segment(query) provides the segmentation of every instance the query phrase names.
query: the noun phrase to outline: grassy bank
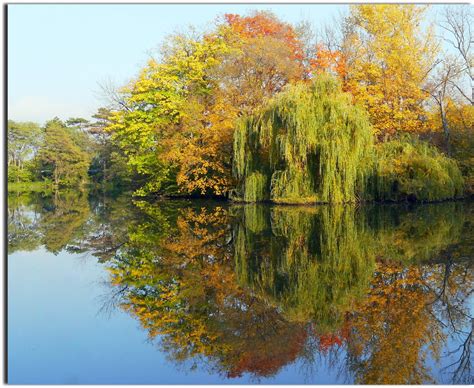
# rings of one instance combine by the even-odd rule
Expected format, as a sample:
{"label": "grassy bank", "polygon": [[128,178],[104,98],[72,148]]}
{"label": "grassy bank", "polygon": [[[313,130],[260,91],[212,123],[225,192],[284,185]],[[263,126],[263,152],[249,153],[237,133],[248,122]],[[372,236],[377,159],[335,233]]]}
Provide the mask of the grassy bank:
{"label": "grassy bank", "polygon": [[51,182],[39,181],[37,182],[7,182],[7,188],[8,192],[51,192],[52,188]]}

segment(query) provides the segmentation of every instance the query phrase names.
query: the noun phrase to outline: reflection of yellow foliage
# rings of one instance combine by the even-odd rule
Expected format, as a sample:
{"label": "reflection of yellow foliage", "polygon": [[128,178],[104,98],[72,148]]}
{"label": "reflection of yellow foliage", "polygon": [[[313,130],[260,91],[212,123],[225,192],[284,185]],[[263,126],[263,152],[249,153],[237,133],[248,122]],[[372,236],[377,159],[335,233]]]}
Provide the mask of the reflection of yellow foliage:
{"label": "reflection of yellow foliage", "polygon": [[366,384],[419,384],[432,381],[425,363],[428,350],[425,345],[431,343],[431,349],[437,357],[440,343],[443,338],[439,328],[430,316],[426,307],[430,301],[430,296],[425,290],[425,285],[430,277],[423,267],[407,267],[382,262],[378,267],[372,284],[372,288],[363,303],[359,305],[351,315],[350,322],[353,332],[353,337],[350,343],[350,351],[357,361],[354,365],[356,374],[357,383]]}
{"label": "reflection of yellow foliage", "polygon": [[[134,242],[140,242],[141,246],[129,251],[135,255],[129,263],[126,258],[110,266],[113,284],[128,285],[127,295],[121,306],[137,317],[152,339],[160,334],[163,346],[175,360],[182,360],[198,356],[205,356],[215,361],[218,368],[230,376],[237,376],[247,372],[263,375],[272,375],[284,365],[297,357],[306,337],[304,325],[289,323],[275,309],[238,285],[230,258],[231,252],[228,243],[232,231],[225,226],[229,223],[228,212],[218,206],[209,211],[203,208],[197,210],[188,208],[179,210],[170,226],[174,230],[159,240],[159,258],[149,256],[148,249],[152,249],[153,243],[143,251],[147,240],[134,235]],[[154,218],[161,219],[154,208],[143,206]],[[149,226],[144,225],[134,230],[149,231]]]}

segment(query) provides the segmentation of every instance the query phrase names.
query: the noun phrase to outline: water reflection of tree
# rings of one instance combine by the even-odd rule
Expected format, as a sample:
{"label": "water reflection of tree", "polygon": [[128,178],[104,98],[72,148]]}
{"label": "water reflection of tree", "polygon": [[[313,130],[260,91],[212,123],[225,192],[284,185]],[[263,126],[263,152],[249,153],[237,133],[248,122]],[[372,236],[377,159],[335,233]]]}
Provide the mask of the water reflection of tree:
{"label": "water reflection of tree", "polygon": [[41,244],[41,236],[38,230],[39,210],[41,196],[37,193],[32,193],[28,194],[24,193],[11,193],[8,197],[8,204],[7,208],[8,218],[8,252],[11,254],[17,251],[32,251],[38,248]]}
{"label": "water reflection of tree", "polygon": [[87,193],[77,192],[63,192],[54,196],[44,205],[49,208],[41,216],[39,224],[39,231],[43,237],[42,242],[48,251],[56,254],[66,247],[70,243],[81,235],[81,228],[88,219],[90,214]]}
{"label": "water reflection of tree", "polygon": [[[430,373],[424,364],[429,350],[438,357],[440,343],[443,338],[438,325],[430,318],[428,310],[425,308],[429,301],[429,295],[424,289],[424,272],[422,268],[414,266],[408,268],[394,263],[380,263],[377,268],[370,291],[365,299],[350,315],[351,336],[348,342],[348,358],[350,367],[355,372],[356,383],[369,384],[418,384],[431,381]],[[429,344],[431,349],[425,346]]]}
{"label": "water reflection of tree", "polygon": [[[370,236],[357,216],[353,207],[310,207],[306,208],[278,207],[269,208],[257,205],[245,206],[236,232],[235,253],[236,269],[241,283],[247,285],[268,299],[271,303],[280,307],[291,320],[303,322],[313,321],[320,333],[333,332],[341,326],[344,318],[344,312],[359,298],[365,294],[374,266],[374,258],[369,241]],[[269,226],[257,228],[257,224]]]}
{"label": "water reflection of tree", "polygon": [[68,250],[80,253],[87,252],[98,258],[100,262],[105,262],[113,258],[123,244],[124,245],[129,239],[129,231],[139,222],[141,214],[137,214],[137,209],[131,204],[128,196],[123,195],[116,197],[111,197],[103,196],[99,197],[93,196],[90,199],[90,215],[86,224],[82,229],[82,235],[75,239],[73,245]]}
{"label": "water reflection of tree", "polygon": [[[468,308],[474,280],[472,273],[472,252],[468,253],[469,260],[462,260],[458,254],[466,248],[465,236],[473,234],[466,227],[471,222],[462,205],[452,204],[427,207],[396,216],[397,220],[392,228],[383,227],[379,229],[381,235],[380,242],[390,242],[384,250],[381,245],[378,263],[368,295],[349,315],[351,333],[348,343],[348,363],[358,383],[371,384],[399,384],[433,382],[432,372],[427,367],[425,361],[429,351],[433,359],[440,359],[440,348],[449,336],[458,336],[471,319]],[[455,382],[469,377],[468,365],[470,361],[461,356],[454,377]],[[470,334],[465,332],[467,340]]]}
{"label": "water reflection of tree", "polygon": [[39,193],[23,194],[19,196],[10,194],[8,204],[8,228],[9,250],[10,254],[18,250],[33,250],[42,245],[49,251],[56,254],[81,236],[83,226],[89,218],[90,214],[87,193],[75,192],[63,192],[54,196],[43,195]]}
{"label": "water reflection of tree", "polygon": [[119,285],[127,284],[128,288],[124,290],[122,307],[138,317],[152,339],[161,334],[161,344],[173,360],[181,361],[205,357],[211,361],[212,367],[229,376],[237,376],[247,371],[258,376],[272,375],[284,365],[295,359],[306,335],[305,325],[290,324],[277,310],[241,288],[236,281],[233,269],[230,265],[232,254],[232,234],[228,212],[221,207],[205,208],[184,208],[156,207],[138,204],[147,213],[147,219],[137,227],[130,237],[130,241],[111,264],[112,281]]}
{"label": "water reflection of tree", "polygon": [[443,295],[467,314],[467,293],[473,282],[464,263],[454,262],[459,274],[442,272],[447,252],[454,256],[462,247],[463,205],[450,204],[443,210],[439,207],[396,210],[392,207],[363,209],[322,207],[318,208],[268,207],[261,205],[234,207],[231,212],[220,206],[197,207],[181,203],[153,205],[144,202],[137,204],[147,216],[128,234],[128,240],[110,264],[113,282],[120,287],[122,307],[139,318],[152,339],[160,336],[161,344],[173,360],[182,361],[204,357],[212,367],[229,376],[238,376],[246,372],[258,376],[272,376],[283,366],[298,359],[312,363],[315,354],[346,356],[347,366],[358,382],[429,382],[432,378],[425,361],[429,353],[436,358],[448,334],[443,326],[447,302],[433,301],[444,282],[463,290]]}
{"label": "water reflection of tree", "polygon": [[471,206],[464,220],[464,228],[458,243],[445,249],[440,256],[440,260],[434,266],[433,271],[436,281],[429,285],[433,298],[431,302],[433,313],[440,325],[444,327],[450,337],[454,339],[458,346],[448,351],[447,357],[454,358],[454,361],[442,368],[442,372],[452,374],[452,381],[457,384],[463,383],[468,384],[474,382],[472,370],[472,337],[474,322],[474,318],[468,306],[472,306],[474,276],[474,236],[472,232],[474,217],[474,210]]}
{"label": "water reflection of tree", "polygon": [[186,363],[200,360],[210,368],[231,377],[247,374],[257,377],[272,376],[284,366],[296,361],[313,366],[325,360],[349,373],[349,381],[372,383],[416,383],[436,380],[426,363],[427,357],[444,357],[439,351],[450,337],[456,342],[450,362],[442,361],[455,382],[470,382],[472,334],[469,306],[473,282],[473,207],[455,203],[420,207],[380,206],[356,209],[352,207],[272,207],[261,205],[228,207],[224,204],[192,201],[165,201],[154,204],[139,201],[133,206],[121,199],[94,201],[84,195],[70,194],[57,198],[9,199],[9,251],[44,244],[49,251],[90,252],[106,263],[111,275],[111,301],[133,315],[174,361]]}

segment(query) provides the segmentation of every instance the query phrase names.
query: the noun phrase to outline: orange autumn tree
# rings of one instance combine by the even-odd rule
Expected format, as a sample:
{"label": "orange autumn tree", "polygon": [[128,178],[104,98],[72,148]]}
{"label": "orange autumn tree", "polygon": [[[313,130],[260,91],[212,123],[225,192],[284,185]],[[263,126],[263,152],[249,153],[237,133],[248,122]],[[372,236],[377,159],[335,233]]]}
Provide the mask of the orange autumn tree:
{"label": "orange autumn tree", "polygon": [[292,59],[302,61],[304,56],[302,43],[298,38],[298,36],[294,28],[290,24],[282,22],[275,17],[271,12],[256,12],[253,14],[245,17],[235,14],[225,14],[224,17],[227,24],[231,27],[233,32],[237,34],[244,39],[248,39],[260,37],[272,37],[284,41],[290,49],[291,57]]}
{"label": "orange autumn tree", "polygon": [[292,25],[280,21],[273,14],[266,12],[256,12],[248,16],[230,14],[224,15],[224,21],[220,28],[230,30],[229,39],[227,43],[232,49],[231,54],[223,56],[221,65],[215,69],[214,77],[219,80],[226,101],[238,109],[239,115],[253,113],[287,84],[304,78],[305,74],[303,63],[303,44],[298,40],[298,36]]}
{"label": "orange autumn tree", "polygon": [[176,176],[176,182],[180,192],[191,194],[195,193],[203,195],[225,195],[233,184],[233,180],[230,173],[233,135],[233,122],[236,116],[235,109],[224,101],[217,89],[213,97],[202,100],[191,98],[186,107],[187,115],[183,117],[182,124],[184,128],[190,128],[184,132],[178,132],[169,138],[164,140],[163,144],[169,145],[168,151],[163,154],[164,158],[174,165],[179,166]]}
{"label": "orange autumn tree", "polygon": [[[310,59],[310,66],[312,70],[315,74],[320,74],[324,72],[328,72],[339,77],[343,82],[346,78],[347,72],[347,66],[346,59],[342,51],[338,50],[333,50],[329,49],[325,44],[319,43],[316,47],[316,53],[315,57]],[[346,91],[344,88],[344,81],[343,84],[343,90]]]}

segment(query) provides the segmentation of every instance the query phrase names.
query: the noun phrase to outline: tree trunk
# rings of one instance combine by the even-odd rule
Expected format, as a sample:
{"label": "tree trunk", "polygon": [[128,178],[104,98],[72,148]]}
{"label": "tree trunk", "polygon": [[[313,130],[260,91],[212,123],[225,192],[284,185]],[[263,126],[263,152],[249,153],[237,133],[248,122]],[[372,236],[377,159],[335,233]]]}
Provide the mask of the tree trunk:
{"label": "tree trunk", "polygon": [[442,101],[440,101],[440,112],[445,139],[446,145],[446,151],[448,156],[451,156],[450,134],[450,131],[446,116],[446,113]]}
{"label": "tree trunk", "polygon": [[108,179],[107,178],[107,163],[104,159],[103,168],[103,184],[105,184],[106,183]]}
{"label": "tree trunk", "polygon": [[57,166],[55,166],[54,169],[54,176],[55,188],[57,189],[59,186],[59,178],[57,168]]}

